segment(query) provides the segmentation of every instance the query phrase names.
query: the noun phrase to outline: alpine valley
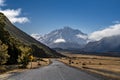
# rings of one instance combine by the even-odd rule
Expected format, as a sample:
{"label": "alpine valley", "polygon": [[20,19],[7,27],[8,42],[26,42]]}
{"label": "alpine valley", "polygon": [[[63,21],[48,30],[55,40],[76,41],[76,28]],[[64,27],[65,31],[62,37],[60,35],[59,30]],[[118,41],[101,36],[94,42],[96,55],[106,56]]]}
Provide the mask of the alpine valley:
{"label": "alpine valley", "polygon": [[35,38],[37,40],[41,42],[54,49],[60,51],[58,50],[63,51],[69,51],[75,53],[93,54],[102,55],[118,56],[120,56],[119,51],[120,53],[120,35],[115,36],[105,37],[102,39],[98,41],[94,41],[90,42],[89,37],[89,35],[85,34],[87,33],[84,33],[77,29],[73,29],[69,27],[63,27],[65,28],[55,30],[49,33],[44,35],[45,36],[42,36],[38,34],[32,34],[31,36]]}

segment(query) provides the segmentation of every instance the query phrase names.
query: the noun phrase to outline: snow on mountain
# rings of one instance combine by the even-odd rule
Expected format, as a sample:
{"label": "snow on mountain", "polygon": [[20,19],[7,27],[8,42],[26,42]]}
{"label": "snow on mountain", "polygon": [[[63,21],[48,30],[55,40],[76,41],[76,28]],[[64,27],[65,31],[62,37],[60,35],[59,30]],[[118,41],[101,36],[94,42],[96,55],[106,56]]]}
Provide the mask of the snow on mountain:
{"label": "snow on mountain", "polygon": [[88,39],[88,36],[86,35],[77,34],[76,36],[79,38]]}
{"label": "snow on mountain", "polygon": [[55,30],[47,34],[42,37],[36,34],[32,35],[33,37],[43,43],[52,48],[67,48],[65,49],[72,48],[78,48],[76,49],[81,48],[87,43],[87,34],[84,33],[77,29],[73,29],[69,27],[63,27],[65,28]]}
{"label": "snow on mountain", "polygon": [[35,33],[31,34],[31,36],[37,40],[38,40],[43,37],[39,34],[36,33],[34,34]]}
{"label": "snow on mountain", "polygon": [[61,38],[62,39],[58,39],[53,42],[56,43],[61,43],[64,42],[62,43],[67,42],[65,40]]}

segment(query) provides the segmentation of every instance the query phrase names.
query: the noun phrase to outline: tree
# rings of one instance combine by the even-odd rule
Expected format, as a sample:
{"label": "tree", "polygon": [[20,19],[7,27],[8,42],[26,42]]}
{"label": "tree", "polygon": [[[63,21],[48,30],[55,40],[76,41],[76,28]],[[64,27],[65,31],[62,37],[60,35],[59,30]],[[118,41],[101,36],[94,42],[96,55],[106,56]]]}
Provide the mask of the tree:
{"label": "tree", "polygon": [[21,63],[23,68],[26,68],[30,61],[29,56],[30,56],[31,48],[26,46],[20,46],[19,48],[21,51],[21,53],[18,57],[18,62]]}
{"label": "tree", "polygon": [[9,57],[7,49],[8,49],[8,46],[2,43],[1,39],[0,41],[0,65],[5,64],[7,61]]}

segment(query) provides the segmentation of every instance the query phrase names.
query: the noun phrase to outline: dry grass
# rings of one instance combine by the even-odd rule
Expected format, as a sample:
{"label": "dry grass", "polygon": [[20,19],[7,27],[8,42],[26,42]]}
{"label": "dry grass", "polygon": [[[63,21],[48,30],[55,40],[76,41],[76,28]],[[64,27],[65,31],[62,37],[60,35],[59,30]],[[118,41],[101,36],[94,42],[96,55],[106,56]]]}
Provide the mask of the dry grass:
{"label": "dry grass", "polygon": [[118,79],[119,80],[120,80],[120,57],[116,58],[117,57],[111,57],[99,56],[87,55],[73,54],[75,55],[67,54],[67,56],[71,57],[69,58],[64,58],[58,59],[61,61],[69,65],[79,68],[91,71],[105,76]]}
{"label": "dry grass", "polygon": [[[43,58],[40,60],[32,62],[32,67],[33,69],[36,68],[43,66],[49,65],[50,64],[50,60],[46,58]],[[31,67],[31,61],[27,67],[29,70]]]}

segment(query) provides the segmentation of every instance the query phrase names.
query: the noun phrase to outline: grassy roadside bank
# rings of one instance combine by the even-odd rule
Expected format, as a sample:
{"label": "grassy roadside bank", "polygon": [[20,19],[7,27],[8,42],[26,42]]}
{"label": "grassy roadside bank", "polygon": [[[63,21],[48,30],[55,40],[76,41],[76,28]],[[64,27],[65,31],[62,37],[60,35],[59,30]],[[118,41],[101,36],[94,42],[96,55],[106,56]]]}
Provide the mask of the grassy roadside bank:
{"label": "grassy roadside bank", "polygon": [[[20,73],[31,69],[36,69],[36,68],[43,67],[43,66],[47,66],[48,65],[51,64],[51,60],[49,58],[41,58],[41,60],[40,61],[34,61],[32,62],[32,67],[31,67],[31,62],[27,65],[27,68],[22,69],[22,68],[19,68],[19,66],[18,65],[12,65],[11,67],[10,66],[8,68],[5,68],[5,66],[1,68],[0,68],[0,71],[3,71],[0,73],[0,80],[5,80],[8,77],[12,75],[16,74],[16,73],[19,74]],[[11,68],[11,69],[10,69]]]}
{"label": "grassy roadside bank", "polygon": [[[52,61],[48,58],[41,58],[41,60],[31,62],[27,65],[27,69],[32,69],[39,68],[40,67],[49,65],[51,62]],[[32,65],[31,66],[31,64],[32,64]]]}
{"label": "grassy roadside bank", "polygon": [[102,75],[103,76],[110,78],[113,80],[120,80],[120,58],[112,57],[99,56],[87,55],[73,54],[75,55],[68,54],[66,55],[70,58],[62,58],[58,60],[70,66],[78,68],[82,70],[88,71],[91,72]]}

